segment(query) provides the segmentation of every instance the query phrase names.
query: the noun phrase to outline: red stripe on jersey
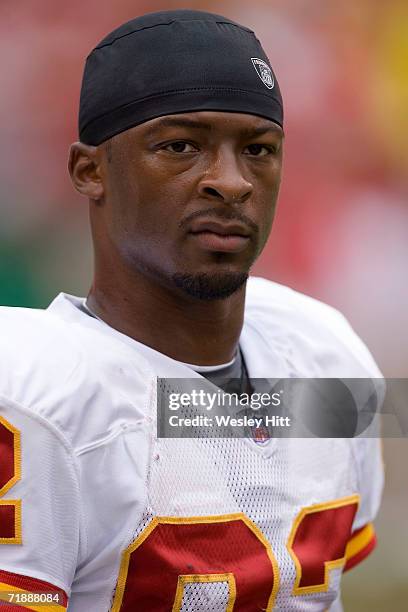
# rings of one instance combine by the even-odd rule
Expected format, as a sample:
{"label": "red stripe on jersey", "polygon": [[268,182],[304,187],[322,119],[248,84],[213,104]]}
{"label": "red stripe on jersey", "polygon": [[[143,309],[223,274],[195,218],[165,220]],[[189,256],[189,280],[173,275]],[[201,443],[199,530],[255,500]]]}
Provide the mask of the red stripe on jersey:
{"label": "red stripe on jersey", "polygon": [[[357,552],[351,556],[347,558],[347,560],[343,571],[347,571],[353,568],[367,557],[373,550],[376,546],[377,542],[377,538],[375,533],[373,533],[370,540]],[[353,538],[362,532],[368,527],[363,527],[355,532],[353,535]]]}
{"label": "red stripe on jersey", "polygon": [[[48,582],[31,577],[0,570],[0,582],[13,586],[26,591],[36,592],[53,593],[59,595],[59,605],[66,607],[68,606],[68,597],[64,590],[59,588]],[[16,608],[20,609],[25,609],[20,606],[12,606],[10,612]],[[0,606],[1,612],[3,612],[3,608],[0,601]]]}

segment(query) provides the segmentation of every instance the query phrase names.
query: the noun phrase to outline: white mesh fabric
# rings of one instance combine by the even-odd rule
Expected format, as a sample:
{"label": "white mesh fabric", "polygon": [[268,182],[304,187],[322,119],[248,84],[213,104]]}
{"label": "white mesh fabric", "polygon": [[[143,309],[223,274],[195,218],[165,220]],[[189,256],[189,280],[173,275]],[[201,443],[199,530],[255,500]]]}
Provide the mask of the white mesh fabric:
{"label": "white mesh fabric", "polygon": [[211,612],[225,612],[228,604],[229,594],[229,586],[227,582],[214,582],[210,583],[190,583],[185,585],[183,593],[183,597],[180,612],[207,612],[211,609]]}
{"label": "white mesh fabric", "polygon": [[[191,517],[244,513],[261,531],[269,541],[279,567],[280,586],[274,609],[284,612],[303,611],[325,611],[337,597],[341,572],[338,568],[331,571],[328,592],[296,596],[291,595],[296,575],[294,563],[285,546],[294,521],[303,507],[352,495],[358,491],[358,480],[349,441],[341,439],[331,440],[317,439],[272,440],[264,446],[258,446],[253,440],[233,439],[187,439],[155,439],[152,448],[152,458],[149,476],[149,504],[144,520],[135,533],[136,538],[154,516]],[[195,589],[191,586],[184,591],[182,610],[225,610],[225,592],[209,584],[204,591],[201,583]]]}

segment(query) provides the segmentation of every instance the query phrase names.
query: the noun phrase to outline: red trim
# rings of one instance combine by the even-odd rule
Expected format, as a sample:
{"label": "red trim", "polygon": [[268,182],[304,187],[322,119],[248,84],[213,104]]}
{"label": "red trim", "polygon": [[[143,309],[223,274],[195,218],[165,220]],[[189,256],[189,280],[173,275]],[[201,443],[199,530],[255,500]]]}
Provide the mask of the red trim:
{"label": "red trim", "polygon": [[343,571],[347,571],[351,569],[365,559],[373,550],[376,546],[377,542],[377,538],[375,533],[372,538],[367,545],[356,554],[348,559],[344,567]]}
{"label": "red trim", "polygon": [[[0,570],[0,582],[28,591],[39,592],[49,592],[61,595],[60,596],[60,605],[67,607],[68,605],[68,598],[65,591],[45,581],[27,576],[17,574],[2,570]],[[23,610],[22,606],[13,606],[6,609],[11,611],[18,608]],[[1,612],[3,612],[2,602],[0,602],[0,606]],[[11,604],[5,604],[9,606]]]}

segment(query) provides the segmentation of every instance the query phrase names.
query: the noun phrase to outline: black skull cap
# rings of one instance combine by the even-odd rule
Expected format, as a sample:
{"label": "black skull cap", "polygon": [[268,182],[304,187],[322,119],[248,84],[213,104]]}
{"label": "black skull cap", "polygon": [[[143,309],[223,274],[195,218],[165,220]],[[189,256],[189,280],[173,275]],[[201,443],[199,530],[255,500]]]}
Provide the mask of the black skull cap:
{"label": "black skull cap", "polygon": [[253,31],[226,18],[212,13],[192,10],[174,10],[146,14],[120,26],[102,40],[89,55],[86,61],[81,90],[79,116],[79,138],[85,144],[98,145],[115,135],[137,125],[160,116],[199,111],[217,111],[253,114],[270,120],[283,127],[283,105],[279,86],[268,59]]}

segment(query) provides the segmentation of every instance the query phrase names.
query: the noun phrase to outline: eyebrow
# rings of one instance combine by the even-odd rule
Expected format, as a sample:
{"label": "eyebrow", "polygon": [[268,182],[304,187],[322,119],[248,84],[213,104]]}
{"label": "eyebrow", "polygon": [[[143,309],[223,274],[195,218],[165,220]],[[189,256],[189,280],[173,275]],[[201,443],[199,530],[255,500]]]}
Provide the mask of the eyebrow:
{"label": "eyebrow", "polygon": [[245,128],[241,131],[242,135],[249,138],[262,135],[268,133],[275,133],[279,135],[284,136],[284,132],[282,128],[277,124],[272,123],[265,126],[261,126],[254,128]]}
{"label": "eyebrow", "polygon": [[[199,129],[209,131],[213,130],[213,126],[207,123],[198,120],[185,118],[176,118],[164,117],[158,121],[155,125],[149,127],[147,131],[148,136],[154,135],[158,130],[168,127],[180,127],[192,129]],[[266,125],[253,128],[250,127],[239,130],[242,136],[249,138],[262,135],[268,133],[276,133],[282,136],[284,135],[283,129],[277,124],[271,123]]]}

